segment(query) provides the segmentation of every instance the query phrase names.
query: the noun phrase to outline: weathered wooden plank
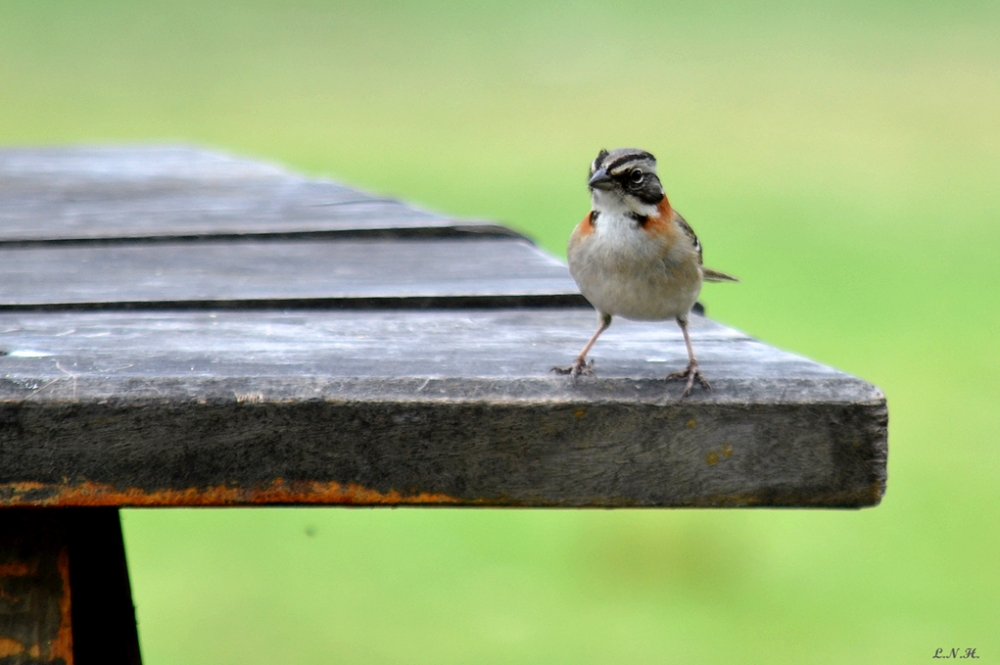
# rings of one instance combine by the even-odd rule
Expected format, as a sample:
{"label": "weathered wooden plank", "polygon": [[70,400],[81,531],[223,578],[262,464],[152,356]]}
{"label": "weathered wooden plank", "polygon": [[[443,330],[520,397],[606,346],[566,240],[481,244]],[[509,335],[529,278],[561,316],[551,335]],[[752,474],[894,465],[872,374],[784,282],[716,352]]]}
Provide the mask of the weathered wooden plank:
{"label": "weathered wooden plank", "polygon": [[556,302],[584,302],[564,265],[526,241],[517,238],[457,239],[248,240],[0,248],[0,308],[76,306],[201,306],[225,303],[231,306],[283,305],[311,301],[313,305],[333,306],[346,301],[352,306],[365,306],[365,302],[390,306],[417,300],[424,306],[449,304],[448,300],[518,304],[524,298],[554,297]]}
{"label": "weathered wooden plank", "polygon": [[5,662],[69,665],[74,663],[69,562],[69,539],[62,519],[55,511],[22,510],[2,510],[0,514],[0,652]]}
{"label": "weathered wooden plank", "polygon": [[263,164],[188,148],[137,148],[0,149],[0,244],[10,244],[114,238],[150,238],[261,234],[397,232],[402,233],[437,232],[517,235],[512,231],[492,223],[451,219],[328,181],[304,179]]}
{"label": "weathered wooden plank", "polygon": [[182,180],[201,182],[217,182],[231,179],[248,180],[283,179],[287,175],[280,167],[257,160],[240,159],[218,152],[186,145],[92,145],[31,147],[6,147],[0,150],[0,172],[5,177],[22,177],[29,181],[45,178],[50,182],[79,181],[102,181],[111,176],[117,179],[130,179],[139,181]]}
{"label": "weathered wooden plank", "polygon": [[593,328],[594,315],[582,309],[539,310],[164,312],[7,313],[0,315],[0,423],[0,503],[11,505],[205,505],[303,503],[607,506],[860,506],[878,503],[885,486],[886,414],[884,395],[868,383],[768,346],[700,317],[692,323],[695,347],[715,390],[678,400],[682,386],[661,379],[686,361],[681,336],[671,324],[616,323],[593,350],[599,376],[573,379],[548,373],[550,365],[569,363]]}
{"label": "weathered wooden plank", "polygon": [[[0,462],[0,505],[212,505],[274,503],[432,503],[470,505],[869,505],[878,501],[885,487],[885,399],[875,387],[698,318],[694,326],[696,348],[716,391],[677,401],[681,386],[662,382],[662,375],[685,364],[684,345],[672,324],[616,324],[594,351],[601,377],[573,379],[547,374],[548,366],[569,363],[593,329],[593,313],[585,309],[416,311],[412,307],[581,303],[564,266],[521,241],[449,239],[448,235],[509,234],[491,225],[466,225],[328,182],[307,181],[259,164],[186,149],[0,150],[0,309]],[[410,311],[370,311],[361,308],[402,305]],[[130,306],[144,311],[78,311]],[[277,305],[298,307],[286,312],[259,309]],[[203,311],[148,311],[181,306]],[[347,306],[351,311],[306,309]]]}
{"label": "weathered wooden plank", "polygon": [[30,509],[9,509],[0,511],[0,658],[12,665],[137,665],[141,662],[136,625],[118,512],[115,508],[46,510]]}

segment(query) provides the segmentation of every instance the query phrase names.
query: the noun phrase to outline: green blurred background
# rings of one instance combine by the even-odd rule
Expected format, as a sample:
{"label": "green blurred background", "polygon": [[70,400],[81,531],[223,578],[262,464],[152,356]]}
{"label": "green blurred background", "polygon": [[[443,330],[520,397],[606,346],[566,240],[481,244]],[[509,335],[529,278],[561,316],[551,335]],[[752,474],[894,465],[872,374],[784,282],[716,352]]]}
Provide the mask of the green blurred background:
{"label": "green blurred background", "polygon": [[569,231],[587,209],[585,169],[600,147],[638,146],[657,154],[668,195],[700,233],[709,265],[740,275],[741,286],[708,286],[703,297],[713,317],[768,341],[866,378],[886,390],[891,416],[888,492],[881,506],[857,512],[789,510],[611,511],[368,509],[125,510],[125,534],[147,665],[217,663],[930,663],[936,648],[975,647],[982,662],[1000,662],[1000,416],[1000,2],[528,2],[96,2],[0,0],[0,145],[181,141],[261,158],[452,214],[509,222],[561,256]]}

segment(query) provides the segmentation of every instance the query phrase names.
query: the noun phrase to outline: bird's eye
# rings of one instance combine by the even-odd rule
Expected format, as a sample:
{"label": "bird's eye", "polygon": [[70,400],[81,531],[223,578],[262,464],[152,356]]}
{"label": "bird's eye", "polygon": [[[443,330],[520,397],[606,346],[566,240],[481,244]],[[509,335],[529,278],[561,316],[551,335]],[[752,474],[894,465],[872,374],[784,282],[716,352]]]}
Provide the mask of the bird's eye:
{"label": "bird's eye", "polygon": [[641,184],[645,177],[643,172],[638,169],[633,169],[629,174],[629,178],[631,183],[636,184]]}

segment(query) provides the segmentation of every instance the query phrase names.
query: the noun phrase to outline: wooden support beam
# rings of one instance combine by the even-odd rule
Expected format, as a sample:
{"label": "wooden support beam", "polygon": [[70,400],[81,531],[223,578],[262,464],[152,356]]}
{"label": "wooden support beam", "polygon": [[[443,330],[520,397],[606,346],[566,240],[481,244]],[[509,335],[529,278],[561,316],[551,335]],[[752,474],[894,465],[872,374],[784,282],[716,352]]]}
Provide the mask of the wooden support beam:
{"label": "wooden support beam", "polygon": [[141,665],[139,646],[118,512],[116,508],[69,509],[9,509],[0,511],[0,662],[11,665]]}

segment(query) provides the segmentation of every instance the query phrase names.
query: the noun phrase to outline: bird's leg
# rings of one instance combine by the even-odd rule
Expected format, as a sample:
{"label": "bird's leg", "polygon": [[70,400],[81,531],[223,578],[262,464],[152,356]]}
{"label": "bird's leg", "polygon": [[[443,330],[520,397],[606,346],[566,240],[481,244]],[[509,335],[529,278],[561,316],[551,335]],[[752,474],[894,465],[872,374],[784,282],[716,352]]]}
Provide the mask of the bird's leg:
{"label": "bird's leg", "polygon": [[549,371],[561,374],[570,374],[574,376],[582,375],[594,375],[593,364],[593,360],[588,364],[586,361],[586,356],[600,335],[610,326],[612,318],[610,314],[599,313],[600,326],[582,350],[575,360],[572,366],[568,367],[552,367]]}
{"label": "bird's leg", "polygon": [[665,377],[667,381],[678,379],[686,379],[686,385],[681,397],[689,396],[696,378],[705,389],[711,390],[711,386],[707,380],[698,369],[698,364],[691,341],[687,325],[688,321],[686,316],[681,316],[676,319],[682,331],[688,353],[689,363],[685,370],[672,373]]}

